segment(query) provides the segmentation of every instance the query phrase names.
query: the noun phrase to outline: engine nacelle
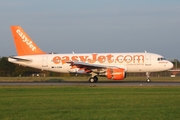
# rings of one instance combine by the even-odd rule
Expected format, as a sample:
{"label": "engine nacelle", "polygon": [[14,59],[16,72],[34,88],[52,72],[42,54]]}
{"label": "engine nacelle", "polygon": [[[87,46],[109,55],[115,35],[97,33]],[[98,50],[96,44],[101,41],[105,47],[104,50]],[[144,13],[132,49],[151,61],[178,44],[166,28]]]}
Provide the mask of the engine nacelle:
{"label": "engine nacelle", "polygon": [[122,68],[108,68],[106,74],[106,75],[108,79],[117,80],[122,80],[126,77],[126,73],[124,69]]}

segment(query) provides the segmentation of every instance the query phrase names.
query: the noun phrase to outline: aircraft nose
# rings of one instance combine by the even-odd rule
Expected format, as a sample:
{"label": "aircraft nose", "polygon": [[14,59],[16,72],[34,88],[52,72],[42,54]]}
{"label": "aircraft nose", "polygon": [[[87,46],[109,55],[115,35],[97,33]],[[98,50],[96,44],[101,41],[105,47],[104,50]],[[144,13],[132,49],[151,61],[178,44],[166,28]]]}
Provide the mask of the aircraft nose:
{"label": "aircraft nose", "polygon": [[173,66],[172,62],[169,61],[168,66],[169,69],[173,68]]}

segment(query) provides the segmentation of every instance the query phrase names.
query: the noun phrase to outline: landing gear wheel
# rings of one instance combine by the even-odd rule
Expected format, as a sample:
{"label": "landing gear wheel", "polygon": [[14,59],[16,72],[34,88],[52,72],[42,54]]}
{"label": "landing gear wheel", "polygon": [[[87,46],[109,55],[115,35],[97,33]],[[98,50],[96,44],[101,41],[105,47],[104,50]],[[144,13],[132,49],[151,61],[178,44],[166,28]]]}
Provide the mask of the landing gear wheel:
{"label": "landing gear wheel", "polygon": [[96,76],[92,77],[89,79],[89,82],[94,83],[94,82],[98,82],[98,77]]}
{"label": "landing gear wheel", "polygon": [[148,83],[151,82],[150,76],[150,72],[146,72],[147,79],[146,80]]}
{"label": "landing gear wheel", "polygon": [[146,81],[147,81],[148,83],[152,81],[148,78]]}
{"label": "landing gear wheel", "polygon": [[98,77],[96,76],[94,76],[94,82],[98,82]]}
{"label": "landing gear wheel", "polygon": [[89,80],[89,82],[94,83],[95,81],[93,77],[92,76]]}

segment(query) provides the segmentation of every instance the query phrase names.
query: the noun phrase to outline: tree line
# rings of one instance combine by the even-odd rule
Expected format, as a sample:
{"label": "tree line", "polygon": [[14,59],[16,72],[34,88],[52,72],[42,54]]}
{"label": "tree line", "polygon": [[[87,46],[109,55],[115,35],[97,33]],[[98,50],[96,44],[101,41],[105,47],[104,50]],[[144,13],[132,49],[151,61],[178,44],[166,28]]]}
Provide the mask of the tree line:
{"label": "tree line", "polygon": [[9,77],[20,76],[20,75],[24,76],[28,76],[33,74],[34,73],[39,73],[42,71],[40,70],[28,67],[26,67],[15,64],[8,62],[8,58],[7,57],[3,57],[1,58],[0,59],[0,76],[3,77]]}
{"label": "tree line", "polygon": [[[3,57],[1,58],[0,59],[0,77],[11,77],[24,76],[22,77],[28,76],[32,76],[32,74],[45,74],[47,76],[69,76],[68,74],[56,73],[57,72],[43,71],[42,70],[28,67],[22,66],[8,62],[8,58],[7,57]],[[175,67],[180,68],[180,63],[178,60],[175,62],[173,62],[174,66]]]}

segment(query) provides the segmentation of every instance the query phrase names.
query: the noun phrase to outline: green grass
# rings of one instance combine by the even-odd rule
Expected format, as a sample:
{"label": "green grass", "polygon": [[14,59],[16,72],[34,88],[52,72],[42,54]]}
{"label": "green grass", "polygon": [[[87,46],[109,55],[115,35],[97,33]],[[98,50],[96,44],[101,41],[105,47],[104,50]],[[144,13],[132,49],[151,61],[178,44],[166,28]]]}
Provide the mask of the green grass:
{"label": "green grass", "polygon": [[178,120],[180,117],[180,87],[87,87],[73,86],[69,87],[51,86],[0,86],[0,119],[3,120],[57,120],[55,119],[62,120],[118,120],[122,119],[145,120],[157,120],[164,119],[169,120]]}

